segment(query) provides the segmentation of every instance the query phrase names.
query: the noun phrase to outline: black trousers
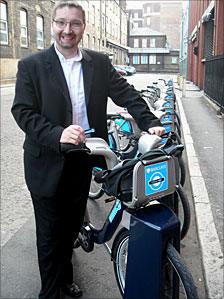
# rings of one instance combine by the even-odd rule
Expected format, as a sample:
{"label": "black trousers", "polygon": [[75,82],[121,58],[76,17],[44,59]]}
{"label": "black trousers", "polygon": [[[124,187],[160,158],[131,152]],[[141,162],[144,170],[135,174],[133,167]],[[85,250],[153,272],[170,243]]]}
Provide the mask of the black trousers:
{"label": "black trousers", "polygon": [[[36,194],[31,193],[34,209],[36,224],[37,247],[39,267],[42,287],[39,296],[40,299],[60,299],[60,285],[73,282],[73,267],[71,262],[73,250],[73,245],[82,224],[85,212],[91,178],[91,164],[88,156],[84,154],[73,154],[73,156],[67,157],[57,192],[54,197],[41,197]],[[50,178],[45,178],[49,180]]]}

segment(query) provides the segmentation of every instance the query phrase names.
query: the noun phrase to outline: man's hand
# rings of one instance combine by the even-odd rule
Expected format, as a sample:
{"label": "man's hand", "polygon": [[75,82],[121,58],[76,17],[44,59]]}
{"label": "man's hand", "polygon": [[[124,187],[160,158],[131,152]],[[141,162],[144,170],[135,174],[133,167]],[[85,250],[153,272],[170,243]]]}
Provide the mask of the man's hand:
{"label": "man's hand", "polygon": [[65,128],[63,132],[62,133],[60,140],[61,143],[70,143],[76,145],[77,145],[85,141],[85,134],[84,129],[77,125],[70,125],[69,127]]}
{"label": "man's hand", "polygon": [[164,134],[165,133],[165,129],[161,126],[155,126],[157,127],[153,127],[148,129],[148,133],[152,135],[154,134],[160,136]]}

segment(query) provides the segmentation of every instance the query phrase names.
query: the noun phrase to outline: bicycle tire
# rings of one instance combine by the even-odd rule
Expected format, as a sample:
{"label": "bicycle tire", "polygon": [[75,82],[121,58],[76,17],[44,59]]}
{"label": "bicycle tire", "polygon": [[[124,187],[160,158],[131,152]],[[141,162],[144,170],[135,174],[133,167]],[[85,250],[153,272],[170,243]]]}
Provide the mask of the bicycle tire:
{"label": "bicycle tire", "polygon": [[[126,266],[126,262],[128,250],[129,232],[126,228],[121,228],[117,235],[116,236],[113,242],[111,253],[113,264],[114,272],[118,287],[120,292],[123,298],[124,292],[125,280]],[[120,254],[121,250],[125,251],[126,256],[124,256],[125,260],[121,262],[122,257],[121,259],[122,254]],[[125,247],[121,246],[126,246],[126,249]]]}
{"label": "bicycle tire", "polygon": [[[166,261],[164,264],[164,268],[166,268],[168,263],[172,266],[173,270],[176,272],[177,278],[181,284],[177,298],[182,299],[186,298],[187,299],[198,299],[197,289],[194,283],[193,277],[192,276],[180,255],[170,242],[169,244],[168,242],[167,251]],[[163,298],[173,298],[173,290],[171,290],[171,294],[165,294],[167,295]],[[163,269],[163,273],[165,273],[166,269]],[[169,273],[170,274],[172,275],[172,273]],[[169,295],[171,296],[166,296]],[[170,272],[170,268],[169,271]]]}
{"label": "bicycle tire", "polygon": [[178,112],[174,110],[174,114],[177,122],[178,122],[178,123],[181,128],[181,120]]}
{"label": "bicycle tire", "polygon": [[[130,136],[123,134],[125,133],[120,134],[122,133],[118,133],[119,139],[119,144],[120,150],[121,152],[125,152],[128,151],[131,146],[130,142],[130,138],[127,138]],[[117,147],[118,149],[118,146]]]}
{"label": "bicycle tire", "polygon": [[186,169],[184,161],[182,156],[181,155],[178,159],[180,170],[180,182],[181,186],[184,186],[186,178]]}
{"label": "bicycle tire", "polygon": [[[173,298],[178,299],[198,299],[197,291],[192,277],[190,273],[179,254],[171,244],[168,244],[165,258],[163,262],[163,278],[165,278],[162,289],[162,299],[169,299]],[[115,276],[121,294],[123,297],[124,293],[125,283],[126,265],[128,250],[129,231],[123,227],[118,233],[114,240],[112,248],[112,257]],[[170,279],[167,284],[166,278],[168,273],[169,279],[173,273],[177,273],[175,277],[179,280],[181,284],[181,288],[179,289],[178,296],[172,297],[176,290],[172,290],[172,282],[168,289],[168,283],[169,283],[174,280]]]}
{"label": "bicycle tire", "polygon": [[[181,241],[186,236],[190,226],[191,218],[191,212],[188,198],[181,185],[179,185],[176,190],[177,193],[179,198],[178,203],[178,210],[176,213],[180,220],[181,224]],[[180,208],[180,203],[183,211],[183,221],[181,221]]]}
{"label": "bicycle tire", "polygon": [[175,121],[175,125],[176,131],[180,138],[181,138],[181,131],[180,126],[177,121]]}
{"label": "bicycle tire", "polygon": [[90,187],[88,197],[89,199],[94,200],[99,199],[104,194],[104,190],[102,188],[102,184],[100,184],[96,182],[95,183],[94,176],[95,171],[93,167],[92,174],[92,175]]}

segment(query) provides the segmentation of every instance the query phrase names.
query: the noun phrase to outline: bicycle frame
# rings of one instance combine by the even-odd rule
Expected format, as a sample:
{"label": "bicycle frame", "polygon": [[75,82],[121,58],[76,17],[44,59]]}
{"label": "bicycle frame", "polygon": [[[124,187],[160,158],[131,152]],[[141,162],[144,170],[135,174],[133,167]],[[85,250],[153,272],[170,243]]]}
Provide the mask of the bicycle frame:
{"label": "bicycle frame", "polygon": [[[84,227],[86,228],[84,229],[91,231],[91,235],[90,238],[91,242],[98,244],[102,244],[105,243],[111,239],[120,223],[122,219],[122,217],[124,210],[128,208],[118,199],[116,199],[113,206],[108,215],[101,229],[97,229],[90,223],[86,223]],[[85,221],[87,220],[86,218]]]}

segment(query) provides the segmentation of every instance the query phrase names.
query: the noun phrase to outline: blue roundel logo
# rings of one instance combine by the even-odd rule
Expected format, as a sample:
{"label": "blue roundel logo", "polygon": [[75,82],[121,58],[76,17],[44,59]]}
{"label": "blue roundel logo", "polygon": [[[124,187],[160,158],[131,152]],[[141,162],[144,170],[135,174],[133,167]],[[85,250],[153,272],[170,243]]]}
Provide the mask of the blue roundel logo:
{"label": "blue roundel logo", "polygon": [[168,189],[168,163],[166,161],[154,164],[145,166],[145,195],[151,195],[164,191]]}
{"label": "blue roundel logo", "polygon": [[149,180],[148,183],[151,189],[155,191],[156,191],[162,188],[162,186],[165,180],[164,176],[159,172],[157,172],[153,174],[152,175]]}

